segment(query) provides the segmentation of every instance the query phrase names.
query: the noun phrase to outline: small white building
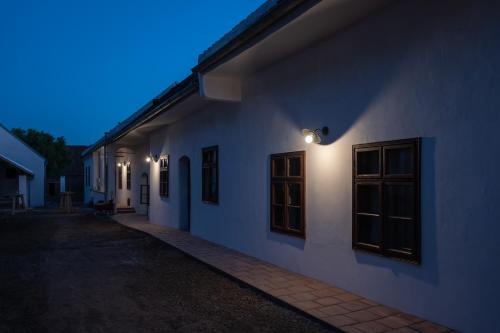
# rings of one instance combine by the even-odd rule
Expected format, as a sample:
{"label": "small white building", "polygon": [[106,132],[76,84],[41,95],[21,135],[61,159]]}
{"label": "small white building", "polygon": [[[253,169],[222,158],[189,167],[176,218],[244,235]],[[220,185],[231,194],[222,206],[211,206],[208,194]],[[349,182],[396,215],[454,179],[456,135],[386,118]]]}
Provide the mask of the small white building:
{"label": "small white building", "polygon": [[500,326],[496,318],[500,276],[499,254],[500,212],[497,208],[500,197],[497,167],[500,163],[496,132],[500,126],[500,98],[498,92],[500,72],[500,1],[363,1],[359,0],[305,1],[269,1],[201,55],[192,75],[159,95],[85,152],[88,177],[86,199],[113,198],[118,206],[130,207],[147,214],[152,223],[188,230],[192,234],[299,273],[325,281],[378,302],[464,332],[499,332]]}
{"label": "small white building", "polygon": [[44,206],[45,180],[45,172],[46,162],[44,158],[21,140],[15,136],[6,128],[0,124],[0,197],[10,196],[14,194],[24,194],[26,206],[33,207]]}

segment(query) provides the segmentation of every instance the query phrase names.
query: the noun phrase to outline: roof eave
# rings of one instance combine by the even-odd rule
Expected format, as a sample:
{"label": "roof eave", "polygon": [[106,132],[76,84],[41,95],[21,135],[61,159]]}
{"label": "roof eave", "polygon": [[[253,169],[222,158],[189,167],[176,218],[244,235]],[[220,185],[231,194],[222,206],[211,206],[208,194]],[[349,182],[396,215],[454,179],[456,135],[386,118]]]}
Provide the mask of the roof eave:
{"label": "roof eave", "polygon": [[176,85],[170,92],[169,92],[152,102],[148,103],[149,107],[145,108],[145,110],[129,123],[125,125],[116,132],[109,135],[109,136],[101,138],[83,152],[80,156],[84,157],[93,152],[97,149],[105,144],[109,144],[118,140],[133,130],[145,123],[153,119],[161,113],[167,110],[193,93],[198,91],[198,81],[193,73]]}
{"label": "roof eave", "polygon": [[274,27],[290,17],[294,17],[321,1],[322,0],[286,0],[284,1],[278,1],[277,5],[247,28],[236,35],[207,57],[199,62],[192,70],[195,73],[204,73],[214,68],[243,49],[254,40],[264,35]]}

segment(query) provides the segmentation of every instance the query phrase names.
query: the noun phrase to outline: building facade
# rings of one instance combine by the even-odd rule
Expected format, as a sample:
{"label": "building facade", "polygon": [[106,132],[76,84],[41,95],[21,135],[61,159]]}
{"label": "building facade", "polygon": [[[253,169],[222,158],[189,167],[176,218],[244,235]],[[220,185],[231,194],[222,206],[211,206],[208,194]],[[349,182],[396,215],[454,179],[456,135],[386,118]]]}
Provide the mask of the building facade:
{"label": "building facade", "polygon": [[4,197],[16,194],[24,194],[25,205],[29,207],[39,207],[44,206],[45,202],[44,197],[45,173],[46,163],[45,159],[22,141],[16,137],[4,126],[0,125],[0,196]]}
{"label": "building facade", "polygon": [[[500,244],[494,239],[500,231],[500,216],[495,206],[499,199],[500,183],[495,180],[499,158],[494,149],[494,134],[500,123],[500,98],[496,91],[500,69],[500,25],[497,19],[500,3],[483,1],[321,1],[268,2],[200,56],[192,75],[159,95],[84,153],[90,176],[85,201],[114,198],[117,206],[130,206],[147,215],[152,223],[188,230],[192,234],[299,273],[325,281],[378,302],[465,332],[497,331],[500,327],[494,320],[500,270],[494,255],[500,252]],[[147,205],[143,185],[147,185]]]}

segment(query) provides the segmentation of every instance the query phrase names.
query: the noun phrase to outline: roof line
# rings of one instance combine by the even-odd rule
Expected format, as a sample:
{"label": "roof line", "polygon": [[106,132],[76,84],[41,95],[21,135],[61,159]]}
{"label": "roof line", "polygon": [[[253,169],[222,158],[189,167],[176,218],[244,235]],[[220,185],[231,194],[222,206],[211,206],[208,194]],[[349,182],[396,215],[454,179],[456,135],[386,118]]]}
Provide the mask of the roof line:
{"label": "roof line", "polygon": [[82,158],[97,149],[97,147],[103,146],[105,142],[109,144],[119,139],[146,122],[153,119],[166,109],[171,107],[181,101],[186,97],[198,90],[198,81],[193,73],[191,74],[179,83],[172,86],[167,91],[162,93],[159,97],[154,99],[133,114],[120,124],[109,131],[109,136],[105,137],[102,137],[81,153]]}
{"label": "roof line", "polygon": [[[277,24],[291,17],[292,18],[310,8],[322,0],[275,0],[274,4],[267,2],[265,3],[239,24],[231,31],[220,39],[199,57],[199,62],[196,66],[192,68],[192,72],[198,72],[203,73],[215,67],[232,55],[238,52],[255,39],[263,36]],[[238,27],[241,27],[241,31],[238,31]]]}
{"label": "roof line", "polygon": [[33,171],[32,171],[26,167],[19,163],[18,163],[11,159],[0,153],[0,160],[2,160],[6,162],[11,165],[20,170],[24,173],[29,175],[32,176],[34,175]]}
{"label": "roof line", "polygon": [[21,143],[28,148],[34,153],[41,158],[46,162],[46,158],[44,157],[38,152],[21,139],[12,133],[12,131],[10,130],[1,123],[0,122],[0,127],[1,127],[5,130]]}

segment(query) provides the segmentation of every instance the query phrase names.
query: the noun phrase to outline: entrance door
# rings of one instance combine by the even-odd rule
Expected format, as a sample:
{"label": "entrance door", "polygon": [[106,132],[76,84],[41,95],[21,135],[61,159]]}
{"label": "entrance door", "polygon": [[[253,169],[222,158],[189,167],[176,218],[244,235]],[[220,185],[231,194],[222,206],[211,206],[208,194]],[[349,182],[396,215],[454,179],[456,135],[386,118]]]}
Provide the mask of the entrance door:
{"label": "entrance door", "polygon": [[179,224],[181,230],[190,231],[190,219],[191,197],[190,165],[190,159],[186,156],[184,156],[179,159],[179,182],[180,204],[180,211],[179,215],[180,219]]}

